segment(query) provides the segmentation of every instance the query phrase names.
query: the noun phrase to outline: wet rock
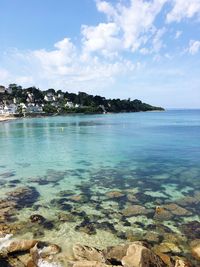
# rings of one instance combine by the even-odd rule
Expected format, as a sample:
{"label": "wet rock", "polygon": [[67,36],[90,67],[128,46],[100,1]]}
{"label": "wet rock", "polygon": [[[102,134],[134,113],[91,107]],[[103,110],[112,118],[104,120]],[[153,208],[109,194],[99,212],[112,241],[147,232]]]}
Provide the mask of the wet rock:
{"label": "wet rock", "polygon": [[[35,266],[33,265],[40,266],[47,266],[51,264],[47,264],[53,260],[54,260],[54,255],[55,255],[61,252],[61,248],[57,245],[54,244],[52,245],[49,244],[44,242],[38,242],[30,251],[30,252],[32,259],[29,263],[30,267]],[[54,265],[56,266],[58,265],[52,264],[54,267]]]}
{"label": "wet rock", "polygon": [[59,213],[58,216],[59,221],[64,222],[75,222],[76,220],[76,216],[72,215],[74,214],[66,213]]}
{"label": "wet rock", "polygon": [[196,239],[198,240],[193,240],[190,245],[191,247],[191,252],[193,256],[194,257],[198,260],[200,260],[200,239]]}
{"label": "wet rock", "polygon": [[93,247],[83,246],[85,245],[76,244],[78,245],[73,246],[73,251],[75,259],[80,261],[85,260],[91,261],[95,261],[103,263],[107,262],[106,261],[106,260],[102,252],[102,251],[99,250]]}
{"label": "wet rock", "polygon": [[148,231],[144,237],[144,240],[149,241],[151,243],[158,243],[160,241],[160,237],[159,233],[150,231],[149,232]]}
{"label": "wet rock", "polygon": [[124,267],[152,267],[150,266],[159,267],[166,267],[167,265],[162,261],[160,257],[159,257],[155,254],[149,249],[137,242],[130,244],[127,250],[126,257],[125,255],[122,259],[122,263]]}
{"label": "wet rock", "polygon": [[30,216],[30,221],[33,223],[37,223],[41,225],[46,229],[50,229],[49,230],[53,228],[54,226],[54,224],[50,221],[46,219],[42,216],[38,214],[35,214]]}
{"label": "wet rock", "polygon": [[88,200],[86,196],[81,194],[79,195],[75,195],[68,197],[68,199],[74,202],[83,203],[87,201]]}
{"label": "wet rock", "polygon": [[44,222],[45,220],[46,219],[42,216],[38,214],[35,214],[30,216],[30,220],[33,224],[34,223],[36,222],[40,224]]}
{"label": "wet rock", "polygon": [[185,207],[198,204],[200,201],[200,199],[197,197],[185,196],[187,197],[182,198],[177,200],[176,203],[181,206]]}
{"label": "wet rock", "polygon": [[175,254],[180,253],[181,253],[181,249],[176,244],[167,242],[164,242],[160,244],[155,246],[154,248],[154,252],[155,251],[163,253],[167,253],[171,252]]}
{"label": "wet rock", "polygon": [[188,239],[195,239],[200,236],[200,222],[198,221],[191,221],[193,222],[189,222],[181,225],[180,228]]}
{"label": "wet rock", "polygon": [[4,253],[7,254],[13,253],[16,252],[21,252],[30,250],[31,248],[35,246],[35,244],[39,241],[33,240],[12,240],[10,235],[9,237],[8,235],[8,239],[1,245],[1,249],[3,249]]}
{"label": "wet rock", "polygon": [[154,214],[154,219],[157,220],[162,221],[171,220],[173,216],[171,212],[166,209],[162,207],[158,207],[160,206],[156,207],[155,216]]}
{"label": "wet rock", "polygon": [[145,215],[149,213],[149,212],[145,207],[138,205],[134,205],[130,206],[122,210],[122,214],[127,217],[131,217],[137,215]]}
{"label": "wet rock", "polygon": [[72,211],[72,207],[73,208],[71,204],[68,203],[68,199],[66,198],[61,198],[59,199],[55,199],[51,200],[51,201],[50,203],[55,206],[55,204],[58,208],[59,209],[65,211]]}
{"label": "wet rock", "polygon": [[181,259],[177,259],[175,263],[175,267],[192,267],[188,261]]}
{"label": "wet rock", "polygon": [[185,216],[192,215],[192,213],[186,209],[179,206],[179,205],[172,203],[170,204],[164,205],[164,207],[165,209],[170,211],[173,215],[181,216]]}
{"label": "wet rock", "polygon": [[59,192],[58,195],[58,196],[63,197],[67,197],[72,195],[75,193],[71,190],[63,190]]}
{"label": "wet rock", "polygon": [[39,194],[35,188],[33,187],[19,187],[14,190],[10,192],[7,193],[8,199],[8,200],[12,201],[16,203],[17,208],[21,208],[28,207],[32,206],[34,202],[36,202],[39,196]]}
{"label": "wet rock", "polygon": [[81,261],[73,262],[73,267],[112,267],[112,265],[107,265],[107,264],[95,261],[91,261],[83,260]]}
{"label": "wet rock", "polygon": [[138,203],[139,202],[135,195],[134,195],[130,193],[128,194],[127,195],[127,200],[132,203]]}
{"label": "wet rock", "polygon": [[76,232],[77,231],[80,231],[85,233],[89,235],[93,235],[96,234],[96,230],[94,224],[88,220],[86,219],[84,219],[80,224],[75,227]]}
{"label": "wet rock", "polygon": [[117,198],[117,199],[121,198],[125,196],[125,194],[124,194],[119,191],[111,191],[106,193],[106,197],[109,199],[113,199]]}
{"label": "wet rock", "polygon": [[117,264],[121,265],[121,261],[124,256],[126,256],[126,253],[129,246],[127,243],[126,245],[122,245],[107,247],[107,248],[103,250],[103,254],[106,260],[108,260],[111,264],[115,265]]}
{"label": "wet rock", "polygon": [[113,224],[114,223],[106,222],[108,221],[104,221],[100,223],[96,223],[94,224],[97,229],[105,230],[106,231],[110,232],[114,234],[117,232]]}

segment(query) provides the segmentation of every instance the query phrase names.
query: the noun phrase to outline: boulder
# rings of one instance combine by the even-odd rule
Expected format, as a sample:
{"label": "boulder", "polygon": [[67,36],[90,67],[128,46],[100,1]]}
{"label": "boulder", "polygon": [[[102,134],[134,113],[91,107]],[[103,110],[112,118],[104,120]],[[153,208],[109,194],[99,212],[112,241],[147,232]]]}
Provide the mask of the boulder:
{"label": "boulder", "polygon": [[122,259],[122,265],[125,267],[153,267],[151,266],[158,267],[167,267],[167,265],[162,261],[160,257],[155,254],[149,249],[138,242],[134,242],[128,247],[126,255]]}
{"label": "boulder", "polygon": [[138,205],[132,205],[122,210],[122,214],[127,217],[131,217],[137,215],[145,215],[149,213],[149,212],[145,207]]}
{"label": "boulder", "polygon": [[126,254],[127,250],[129,246],[128,244],[126,245],[120,245],[109,247],[107,247],[107,248],[103,250],[103,254],[106,259],[107,260],[112,264],[113,262],[118,263],[116,262],[121,262],[122,258],[127,255]]}
{"label": "boulder", "polygon": [[95,261],[103,263],[107,262],[102,252],[96,248],[86,246],[78,244],[74,246],[73,247],[73,251],[75,259],[79,261]]}
{"label": "boulder", "polygon": [[7,252],[9,253],[18,252],[27,251],[31,249],[31,248],[35,246],[35,244],[39,241],[33,240],[15,240],[17,241],[12,241],[6,248]]}

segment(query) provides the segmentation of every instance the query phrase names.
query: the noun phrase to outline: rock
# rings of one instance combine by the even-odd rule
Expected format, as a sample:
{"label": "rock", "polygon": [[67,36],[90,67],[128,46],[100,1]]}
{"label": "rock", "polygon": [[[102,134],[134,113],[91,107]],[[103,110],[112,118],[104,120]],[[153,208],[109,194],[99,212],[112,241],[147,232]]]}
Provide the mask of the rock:
{"label": "rock", "polygon": [[160,239],[160,235],[156,232],[149,231],[149,233],[148,231],[144,237],[144,241],[145,240],[151,243],[151,242],[154,243],[158,243]]}
{"label": "rock", "polygon": [[6,247],[7,253],[20,252],[30,250],[33,246],[34,248],[35,244],[39,241],[33,240],[15,240],[17,241],[13,241],[8,245],[10,246]]}
{"label": "rock", "polygon": [[175,267],[191,267],[190,263],[186,261],[181,259],[177,259],[175,263]]}
{"label": "rock", "polygon": [[135,242],[130,245],[127,250],[126,257],[125,255],[122,259],[122,265],[125,267],[166,267],[167,265],[162,261],[160,257],[159,257],[155,254],[149,249],[137,242]]}
{"label": "rock", "polygon": [[155,246],[154,249],[157,252],[165,253],[172,252],[176,254],[176,253],[180,253],[181,251],[180,249],[176,244],[167,242],[164,242],[160,244]]}
{"label": "rock", "polygon": [[80,224],[75,227],[75,228],[76,231],[80,231],[85,233],[89,235],[93,235],[96,234],[96,230],[94,224],[87,220],[83,220]]}
{"label": "rock", "polygon": [[106,193],[106,197],[108,197],[110,199],[116,198],[120,198],[125,196],[125,194],[124,194],[119,191],[111,191]]}
{"label": "rock", "polygon": [[12,191],[7,193],[8,198],[6,198],[10,201],[14,201],[17,207],[18,208],[22,209],[21,208],[33,206],[31,205],[35,202],[36,202],[39,196],[39,194],[35,188],[33,187],[19,187]]}
{"label": "rock", "polygon": [[[44,266],[48,265],[48,261],[49,259],[53,260],[54,259],[53,256],[61,252],[61,248],[57,245],[54,244],[50,245],[44,242],[38,242],[30,251],[30,252],[32,259],[29,263],[30,267],[32,267],[32,265],[35,267],[35,265],[38,266]],[[52,265],[54,266],[53,263]],[[57,266],[59,265],[54,265]],[[43,264],[45,265],[42,265]]]}
{"label": "rock", "polygon": [[30,220],[33,224],[34,223],[36,222],[40,224],[44,222],[45,220],[45,218],[43,216],[36,214],[30,216]]}
{"label": "rock", "polygon": [[127,193],[127,200],[130,202],[134,203],[138,203],[139,202],[135,195],[129,193],[128,195]]}
{"label": "rock", "polygon": [[200,243],[192,247],[192,255],[198,260],[200,260]]}
{"label": "rock", "polygon": [[154,217],[155,220],[163,221],[172,219],[173,216],[171,212],[167,210],[163,207],[157,206],[156,209]]}
{"label": "rock", "polygon": [[200,222],[198,221],[192,221],[181,225],[181,229],[188,239],[195,239],[200,236]]}
{"label": "rock", "polygon": [[192,213],[186,209],[179,206],[179,205],[172,203],[170,204],[164,205],[164,208],[168,210],[174,215],[181,216],[185,216],[192,215]]}
{"label": "rock", "polygon": [[112,265],[107,265],[107,264],[95,261],[91,261],[83,260],[82,261],[78,261],[73,263],[73,267],[112,267]]}
{"label": "rock", "polygon": [[[107,248],[103,250],[103,254],[106,259],[107,260],[112,264],[114,262],[114,263],[118,263],[119,262],[120,264],[118,265],[122,265],[121,264],[121,261],[124,256],[126,256],[127,248],[128,250],[129,245],[120,245],[116,246],[108,247]],[[113,265],[117,265],[115,264],[113,264]]]}
{"label": "rock", "polygon": [[81,194],[79,195],[73,195],[69,197],[68,196],[68,200],[70,200],[74,202],[77,202],[82,203],[86,201],[87,199],[87,197]]}
{"label": "rock", "polygon": [[88,261],[95,261],[103,263],[107,262],[106,261],[106,260],[102,252],[102,251],[99,250],[95,248],[82,245],[78,244],[74,246],[73,247],[73,251],[75,259],[81,261],[87,260]]}
{"label": "rock", "polygon": [[145,215],[149,213],[149,212],[145,207],[138,205],[134,205],[130,206],[122,210],[122,214],[127,217],[129,217],[137,215]]}

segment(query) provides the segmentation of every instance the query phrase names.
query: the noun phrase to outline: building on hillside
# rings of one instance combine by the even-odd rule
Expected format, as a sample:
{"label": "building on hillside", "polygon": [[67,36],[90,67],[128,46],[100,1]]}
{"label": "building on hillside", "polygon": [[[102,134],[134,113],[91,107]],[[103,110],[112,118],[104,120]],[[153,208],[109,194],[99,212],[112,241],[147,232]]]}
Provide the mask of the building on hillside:
{"label": "building on hillside", "polygon": [[67,104],[66,102],[65,107],[71,108],[75,107],[74,106],[73,102],[69,101],[67,101]]}
{"label": "building on hillside", "polygon": [[12,115],[17,113],[17,106],[14,104],[9,104],[11,105],[6,105],[2,108],[4,109],[1,109],[1,114],[8,115]]}
{"label": "building on hillside", "polygon": [[4,86],[0,85],[0,93],[5,93],[6,92],[6,88]]}

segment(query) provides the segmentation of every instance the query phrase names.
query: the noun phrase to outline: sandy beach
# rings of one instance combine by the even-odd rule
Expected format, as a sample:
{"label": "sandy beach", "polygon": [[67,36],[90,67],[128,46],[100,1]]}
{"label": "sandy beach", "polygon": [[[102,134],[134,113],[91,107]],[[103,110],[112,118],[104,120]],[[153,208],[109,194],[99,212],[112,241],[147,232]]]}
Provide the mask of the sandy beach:
{"label": "sandy beach", "polygon": [[3,122],[16,119],[15,117],[11,116],[4,116],[0,115],[0,122]]}

